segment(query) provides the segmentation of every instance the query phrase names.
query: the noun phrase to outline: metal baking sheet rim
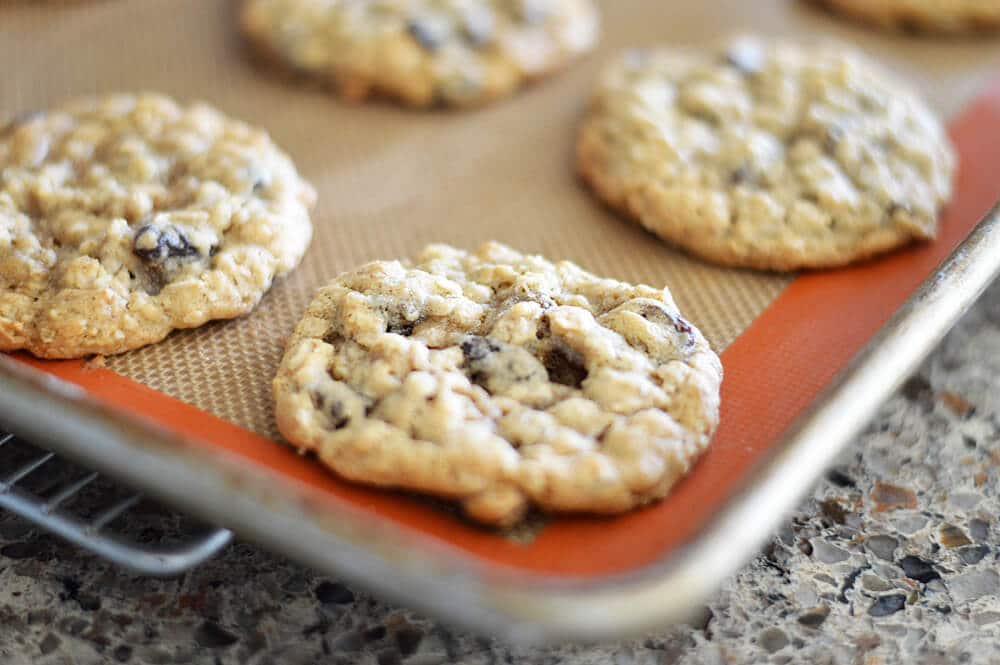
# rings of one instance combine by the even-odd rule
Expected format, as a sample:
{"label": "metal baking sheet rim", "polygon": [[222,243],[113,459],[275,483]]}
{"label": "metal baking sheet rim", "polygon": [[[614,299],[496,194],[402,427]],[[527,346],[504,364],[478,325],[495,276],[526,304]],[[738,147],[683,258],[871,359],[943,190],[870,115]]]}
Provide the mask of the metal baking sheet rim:
{"label": "metal baking sheet rim", "polygon": [[203,448],[145,422],[123,418],[87,397],[86,391],[0,356],[0,416],[15,433],[43,441],[55,451],[74,458],[313,567],[362,585],[378,593],[459,625],[527,645],[570,639],[586,641],[620,638],[684,619],[754,552],[905,377],[909,375],[1000,272],[1000,206],[996,206],[796,422],[722,511],[690,543],[665,560],[634,573],[570,583],[532,574],[488,572],[444,546],[416,542],[405,530],[371,520],[350,507],[335,515],[315,509],[307,491],[273,492],[274,477],[228,455]]}

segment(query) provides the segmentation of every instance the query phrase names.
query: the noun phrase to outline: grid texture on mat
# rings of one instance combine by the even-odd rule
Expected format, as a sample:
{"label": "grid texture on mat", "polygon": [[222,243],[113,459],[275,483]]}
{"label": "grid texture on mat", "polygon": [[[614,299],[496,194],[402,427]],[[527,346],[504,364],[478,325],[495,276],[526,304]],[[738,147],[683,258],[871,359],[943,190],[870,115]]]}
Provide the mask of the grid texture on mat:
{"label": "grid texture on mat", "polygon": [[[600,64],[623,47],[669,41],[695,43],[720,33],[719,17],[746,30],[758,25],[769,32],[814,29],[825,20],[783,2],[653,3],[642,0],[603,1],[604,37],[597,54],[505,102],[472,112],[412,112],[381,103],[352,107],[311,86],[295,84],[281,74],[253,65],[234,25],[238,2],[227,0],[148,0],[140,2],[62,4],[22,3],[0,7],[0,61],[8,65],[0,82],[0,118],[51,105],[73,96],[117,90],[157,90],[187,101],[203,98],[229,114],[266,128],[319,191],[315,239],[301,267],[276,285],[254,313],[241,319],[175,333],[162,343],[106,360],[109,368],[263,435],[275,436],[270,385],[286,338],[317,287],[339,273],[368,260],[410,256],[427,242],[442,241],[471,249],[490,238],[555,259],[569,259],[598,274],[628,281],[669,286],[683,312],[699,326],[720,352],[775,298],[789,281],[786,277],[719,268],[688,258],[598,205],[573,176],[572,157],[576,128]],[[988,72],[992,63],[974,61],[982,52],[956,45],[945,59],[906,49],[882,49],[881,41],[863,43],[925,86],[940,110],[951,113],[978,83],[977,75],[949,77],[951,70]]]}

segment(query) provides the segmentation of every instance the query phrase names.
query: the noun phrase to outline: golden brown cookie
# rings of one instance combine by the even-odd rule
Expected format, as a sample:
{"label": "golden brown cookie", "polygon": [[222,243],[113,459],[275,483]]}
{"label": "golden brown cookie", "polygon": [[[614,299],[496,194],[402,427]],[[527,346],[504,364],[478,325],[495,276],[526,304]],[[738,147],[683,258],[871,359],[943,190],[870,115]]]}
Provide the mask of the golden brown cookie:
{"label": "golden brown cookie", "polygon": [[374,95],[387,96],[413,107],[440,105],[459,107],[479,105],[507,95],[529,81],[548,75],[593,47],[598,37],[598,14],[591,0],[245,0],[241,15],[242,29],[259,51],[301,72],[327,82],[347,100],[359,101]]}
{"label": "golden brown cookie", "polygon": [[992,33],[1000,29],[1000,1],[996,0],[812,0],[835,13],[845,15],[886,29],[910,32],[956,35],[980,33]]}
{"label": "golden brown cookie", "polygon": [[620,513],[663,497],[706,447],[718,423],[721,363],[697,329],[682,317],[667,290],[598,278],[569,262],[554,263],[490,242],[472,254],[440,244],[427,247],[413,262],[377,261],[342,275],[318,292],[290,341],[274,382],[277,422],[282,435],[301,450],[314,452],[323,463],[345,478],[378,486],[409,489],[456,500],[473,519],[503,526],[517,521],[530,505],[557,512]]}
{"label": "golden brown cookie", "polygon": [[40,357],[63,358],[119,353],[161,340],[173,329],[196,327],[210,320],[235,317],[251,311],[275,279],[295,267],[309,243],[312,229],[308,212],[316,197],[312,188],[299,177],[290,159],[273,144],[265,132],[229,118],[202,103],[184,106],[164,96],[152,94],[120,94],[81,100],[14,120],[0,129],[0,351],[25,349]]}
{"label": "golden brown cookie", "polygon": [[812,46],[741,37],[711,51],[685,51],[663,48],[629,52],[606,68],[577,139],[577,168],[599,197],[662,238],[714,263],[781,271],[839,266],[873,256],[913,241],[934,238],[939,210],[951,197],[955,157],[941,123],[913,92],[846,47]]}

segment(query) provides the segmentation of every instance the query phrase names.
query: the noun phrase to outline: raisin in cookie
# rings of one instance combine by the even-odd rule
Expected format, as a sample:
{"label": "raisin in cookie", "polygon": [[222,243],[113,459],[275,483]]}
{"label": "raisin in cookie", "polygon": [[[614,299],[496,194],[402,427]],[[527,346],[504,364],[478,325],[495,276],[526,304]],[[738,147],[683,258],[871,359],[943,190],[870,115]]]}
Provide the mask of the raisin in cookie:
{"label": "raisin in cookie", "polygon": [[842,14],[891,30],[955,35],[994,32],[1000,29],[1000,1],[996,0],[812,0],[817,4],[824,6],[834,12]]}
{"label": "raisin in cookie", "polygon": [[299,449],[315,451],[321,461],[345,478],[381,486],[411,489],[454,499],[475,519],[489,524],[512,524],[533,504],[549,511],[622,512],[664,496],[706,446],[717,425],[721,363],[700,333],[680,315],[668,291],[598,278],[569,262],[552,263],[491,242],[472,254],[442,245],[430,245],[412,262],[378,261],[342,275],[319,291],[289,343],[274,384],[278,429]]}
{"label": "raisin in cookie", "polygon": [[727,265],[776,270],[833,267],[860,260],[910,242],[935,237],[938,211],[951,196],[955,157],[943,128],[932,112],[905,87],[850,50],[830,46],[808,47],[741,37],[712,52],[688,52],[660,49],[630,51],[606,69],[577,140],[577,169],[602,199],[657,235],[708,260]]}
{"label": "raisin in cookie", "polygon": [[184,107],[164,96],[120,94],[76,101],[49,111],[19,118],[0,129],[0,351],[25,349],[40,357],[64,358],[119,353],[161,340],[173,329],[196,327],[212,319],[229,318],[250,312],[276,277],[290,271],[302,257],[312,235],[308,211],[316,198],[313,189],[299,177],[290,159],[272,143],[265,132],[228,118],[202,103]]}
{"label": "raisin in cookie", "polygon": [[245,0],[241,20],[244,31],[261,52],[298,70],[325,80],[344,97],[355,102],[375,94],[386,95],[413,107],[478,105],[508,94],[524,83],[558,69],[595,44],[598,32],[598,16],[591,0]]}

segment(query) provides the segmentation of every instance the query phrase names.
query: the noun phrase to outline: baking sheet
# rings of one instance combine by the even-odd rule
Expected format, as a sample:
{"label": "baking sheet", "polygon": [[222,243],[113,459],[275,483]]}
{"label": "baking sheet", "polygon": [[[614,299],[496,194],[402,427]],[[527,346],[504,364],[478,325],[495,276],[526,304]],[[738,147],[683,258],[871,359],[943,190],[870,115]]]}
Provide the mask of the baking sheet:
{"label": "baking sheet", "polygon": [[[951,127],[963,157],[958,194],[937,241],[858,268],[792,278],[717,268],[683,256],[597,205],[573,177],[571,159],[575,127],[599,63],[620,47],[669,41],[695,43],[737,27],[806,38],[827,35],[856,40],[921,86],[942,114],[951,115],[968,103],[998,64],[1000,53],[993,42],[935,42],[884,36],[847,26],[792,2],[604,2],[606,34],[600,51],[564,74],[494,107],[467,113],[418,113],[386,105],[344,106],[321,91],[296,85],[251,65],[233,28],[235,4],[224,0],[97,0],[53,7],[17,4],[0,7],[0,61],[12,64],[0,81],[0,117],[42,107],[73,95],[114,90],[157,89],[184,99],[205,98],[229,113],[268,128],[320,192],[314,243],[300,269],[277,284],[252,316],[172,335],[165,343],[106,360],[111,372],[73,363],[25,362],[83,387],[89,395],[144,416],[214,452],[221,451],[272,475],[266,490],[275,497],[293,496],[292,486],[313,491],[311,519],[344,517],[346,506],[444,544],[482,564],[552,577],[603,579],[664,562],[699,535],[793,421],[959,241],[1000,194],[991,167],[1000,153],[1000,90],[954,118]],[[617,519],[567,518],[553,522],[527,542],[475,528],[420,500],[338,482],[313,463],[274,443],[269,384],[284,340],[318,283],[365,260],[408,255],[427,241],[446,241],[470,248],[487,238],[574,261],[598,273],[631,281],[669,285],[684,311],[724,354],[723,419],[718,438],[690,478],[664,503]],[[277,539],[277,524],[243,522],[244,529],[289,551],[298,544]],[[155,485],[129,457],[96,456]],[[265,488],[249,481],[239,488],[246,500],[258,499]],[[199,473],[225,478],[223,471],[201,455]],[[234,520],[240,495],[230,494],[226,506]],[[205,493],[188,499],[196,510]],[[376,575],[357,576],[377,586]]]}

